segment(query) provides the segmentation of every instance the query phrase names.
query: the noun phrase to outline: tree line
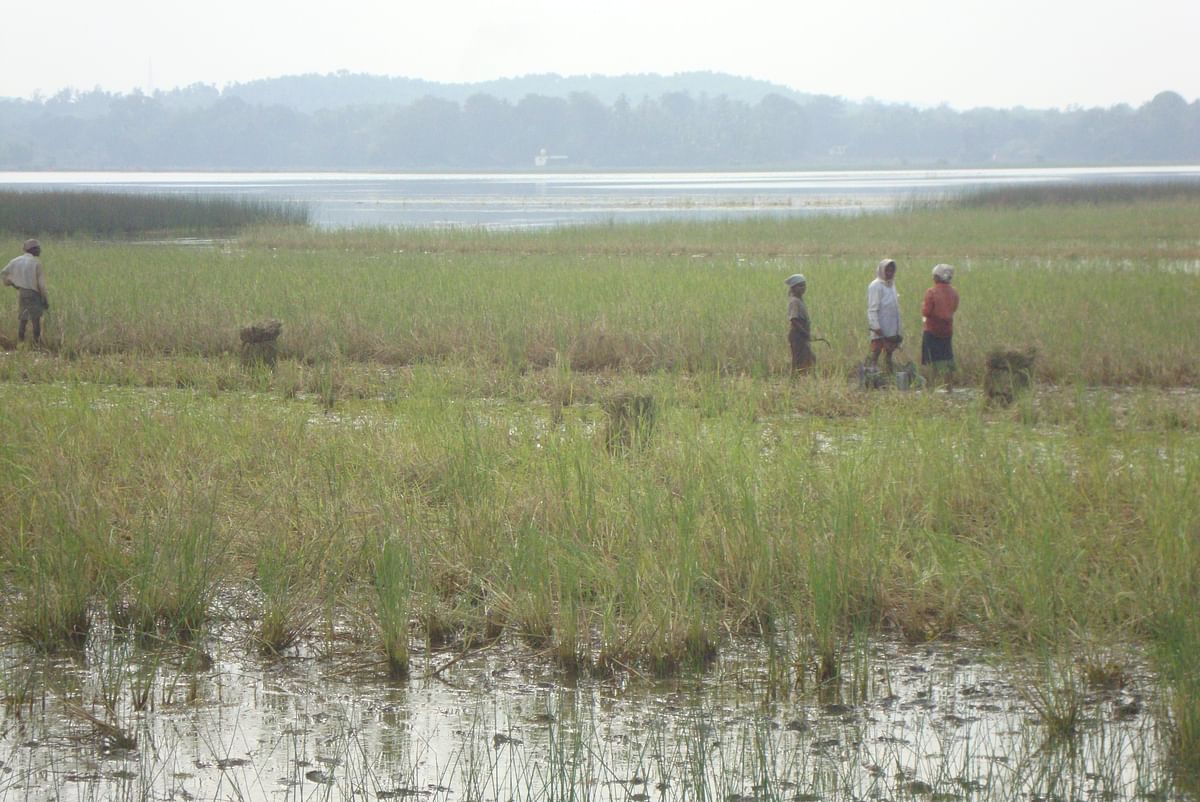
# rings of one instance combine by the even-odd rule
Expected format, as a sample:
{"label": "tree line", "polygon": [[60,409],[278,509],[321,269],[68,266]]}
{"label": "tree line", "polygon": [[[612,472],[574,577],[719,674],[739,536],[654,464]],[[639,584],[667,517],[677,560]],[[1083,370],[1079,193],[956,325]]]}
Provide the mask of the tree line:
{"label": "tree line", "polygon": [[[312,92],[306,96],[304,76],[265,86],[261,83],[219,90],[205,84],[155,94],[63,91],[49,98],[0,100],[0,170],[88,169],[93,170],[533,170],[539,153],[545,169],[780,169],[1144,164],[1200,161],[1200,103],[1166,90],[1141,106],[1058,110],[917,108],[906,105],[801,94],[756,83],[759,94],[726,91],[737,85],[726,77],[719,94],[675,88],[655,96],[615,94],[611,102],[576,88],[562,95],[489,92],[427,93],[438,85],[419,85],[427,94],[403,102],[375,101],[363,76],[310,76]],[[345,82],[350,102],[335,103],[339,78]]]}

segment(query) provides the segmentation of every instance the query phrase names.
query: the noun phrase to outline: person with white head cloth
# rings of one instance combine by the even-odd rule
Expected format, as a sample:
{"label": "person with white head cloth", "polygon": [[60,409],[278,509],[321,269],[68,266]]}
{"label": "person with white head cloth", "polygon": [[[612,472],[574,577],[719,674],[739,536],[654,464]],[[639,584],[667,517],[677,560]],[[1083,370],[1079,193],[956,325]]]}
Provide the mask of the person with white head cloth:
{"label": "person with white head cloth", "polygon": [[884,354],[887,373],[893,372],[893,353],[902,342],[901,321],[898,294],[893,283],[897,268],[895,260],[886,257],[877,264],[875,279],[869,284],[867,294],[867,317],[871,341],[868,362],[873,366],[877,366],[880,353]]}
{"label": "person with white head cloth", "polygon": [[953,318],[959,304],[959,295],[951,285],[955,268],[947,264],[938,264],[932,269],[933,285],[925,293],[922,309],[923,324],[921,364],[928,367],[930,387],[934,385],[939,378],[949,388],[956,367],[952,345]]}
{"label": "person with white head cloth", "polygon": [[806,278],[801,274],[793,274],[784,281],[789,288],[788,309],[789,330],[788,337],[792,360],[792,371],[797,372],[807,372],[814,366],[816,359],[811,347],[811,323],[803,297],[806,290]]}
{"label": "person with white head cloth", "polygon": [[32,322],[33,342],[38,343],[41,337],[41,317],[49,307],[48,297],[43,268],[40,260],[41,246],[37,239],[27,239],[23,244],[23,253],[9,262],[0,272],[0,278],[5,286],[12,286],[19,291],[18,326],[18,341],[24,341],[28,322]]}

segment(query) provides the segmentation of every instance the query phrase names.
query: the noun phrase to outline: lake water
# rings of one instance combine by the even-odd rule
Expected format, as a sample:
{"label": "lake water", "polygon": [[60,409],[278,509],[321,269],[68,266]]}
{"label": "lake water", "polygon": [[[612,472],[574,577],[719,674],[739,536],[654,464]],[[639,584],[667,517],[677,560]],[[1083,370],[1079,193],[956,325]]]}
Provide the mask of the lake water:
{"label": "lake water", "polygon": [[1018,184],[1200,179],[1200,165],[1139,167],[771,172],[591,173],[541,172],[490,174],[357,173],[63,172],[0,172],[0,189],[45,190],[77,189],[209,196],[225,195],[307,205],[315,225],[332,228],[370,226],[481,227],[491,229],[520,229],[674,219],[704,220],[758,216],[779,217],[885,211],[912,199],[934,198],[983,187]]}

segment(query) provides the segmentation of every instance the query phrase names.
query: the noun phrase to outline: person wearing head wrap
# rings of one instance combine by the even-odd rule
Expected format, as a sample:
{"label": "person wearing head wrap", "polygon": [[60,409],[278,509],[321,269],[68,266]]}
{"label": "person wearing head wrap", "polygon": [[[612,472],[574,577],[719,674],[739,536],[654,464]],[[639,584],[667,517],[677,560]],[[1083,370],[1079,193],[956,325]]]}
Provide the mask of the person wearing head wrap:
{"label": "person wearing head wrap", "polygon": [[800,274],[795,274],[784,280],[789,288],[788,308],[789,330],[788,339],[791,351],[793,372],[807,372],[812,368],[816,359],[811,347],[811,322],[805,305],[802,299],[806,289],[806,278]]}
{"label": "person wearing head wrap", "polygon": [[889,373],[893,371],[893,353],[902,341],[901,322],[898,295],[894,285],[894,279],[897,268],[896,261],[886,258],[879,262],[876,269],[876,278],[869,284],[867,294],[867,316],[871,343],[868,361],[872,366],[877,366],[880,353],[884,353],[886,369]]}
{"label": "person wearing head wrap", "polygon": [[19,291],[18,326],[18,340],[24,341],[27,325],[31,322],[34,343],[39,342],[41,337],[41,317],[49,307],[48,297],[43,269],[40,261],[41,245],[36,239],[28,239],[23,244],[23,253],[9,262],[0,272],[0,278],[5,286],[12,286]]}
{"label": "person wearing head wrap", "polygon": [[946,264],[939,264],[932,269],[933,285],[925,293],[922,307],[923,325],[921,362],[923,366],[928,366],[930,386],[934,384],[934,379],[941,379],[948,387],[956,366],[952,346],[953,318],[959,304],[958,292],[951,286],[954,268]]}

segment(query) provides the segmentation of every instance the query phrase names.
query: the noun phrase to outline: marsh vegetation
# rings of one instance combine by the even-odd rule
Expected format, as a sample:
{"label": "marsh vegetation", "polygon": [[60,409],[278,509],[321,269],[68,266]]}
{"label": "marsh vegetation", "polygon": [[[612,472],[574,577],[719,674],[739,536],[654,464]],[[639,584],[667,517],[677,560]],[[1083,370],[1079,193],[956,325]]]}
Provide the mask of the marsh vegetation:
{"label": "marsh vegetation", "polygon": [[[967,798],[1184,793],[1200,769],[1200,554],[1200,407],[1192,335],[1200,306],[1200,201],[1174,198],[1093,205],[927,209],[858,218],[558,230],[533,234],[256,228],[206,249],[52,240],[43,256],[56,302],[45,349],[0,353],[0,562],[3,566],[6,716],[13,723],[47,704],[111,742],[211,680],[232,663],[287,667],[374,688],[416,696],[445,679],[487,683],[501,654],[528,679],[615,698],[736,679],[749,726],[735,742],[753,782],[735,787],[673,777],[667,798],[833,798],[954,792]],[[1020,783],[947,768],[944,788],[893,754],[872,781],[780,771],[779,756],[836,750],[807,714],[876,718],[897,699],[920,700],[896,691],[917,654],[959,650],[1001,674],[1011,690],[1002,702],[1049,760]],[[955,333],[964,390],[862,393],[847,378],[865,351],[863,296],[876,259],[896,257],[902,305],[914,315],[932,263],[952,262],[962,300]],[[621,798],[655,789],[598,786],[585,758],[607,755],[599,722],[538,744],[560,760],[485,798]],[[816,334],[830,339],[813,377],[789,377],[782,277],[803,270]],[[1035,387],[1002,408],[978,395],[989,348],[1038,348]],[[239,326],[269,317],[283,322],[275,367],[244,367],[237,354]],[[89,680],[68,691],[25,662],[78,660]],[[707,736],[647,745],[644,760],[683,748],[697,766]],[[721,697],[701,694],[679,708],[703,717],[721,709]],[[495,712],[486,737],[517,737]],[[637,399],[638,415],[616,424],[622,400]],[[1112,783],[1086,791],[1087,775],[1112,776]],[[779,746],[779,727],[802,738]]]}
{"label": "marsh vegetation", "polygon": [[29,191],[24,190],[0,190],[0,231],[21,237],[24,232],[37,231],[42,236],[87,235],[110,237],[143,237],[156,234],[178,236],[190,234],[227,235],[251,225],[301,226],[309,222],[309,212],[303,205],[249,198],[160,194],[141,194],[80,190]]}

